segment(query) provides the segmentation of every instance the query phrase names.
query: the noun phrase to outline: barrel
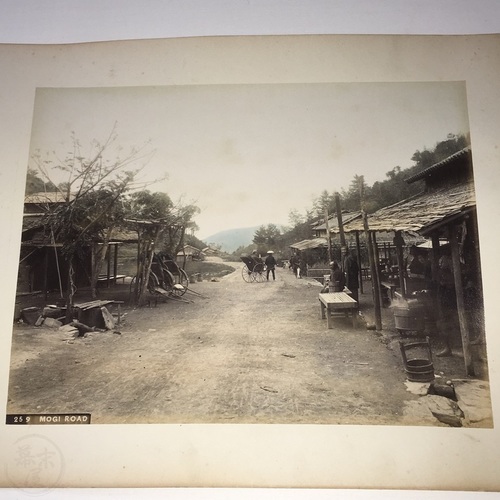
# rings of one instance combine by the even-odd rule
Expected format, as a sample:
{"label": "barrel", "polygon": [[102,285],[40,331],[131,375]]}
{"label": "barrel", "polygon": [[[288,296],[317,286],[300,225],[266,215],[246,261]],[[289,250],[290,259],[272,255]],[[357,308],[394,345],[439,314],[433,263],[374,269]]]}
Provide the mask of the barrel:
{"label": "barrel", "polygon": [[[400,348],[402,355],[404,368],[409,381],[416,382],[429,382],[435,379],[432,359],[432,355],[428,337],[427,337],[425,341],[421,341],[409,343],[404,343],[400,341]],[[414,354],[416,352],[412,358],[408,358],[407,351],[411,351],[412,349]]]}
{"label": "barrel", "polygon": [[425,359],[409,359],[406,363],[405,370],[407,377],[408,381],[419,382],[429,382],[435,379],[434,372],[433,363]]}
{"label": "barrel", "polygon": [[413,304],[406,306],[394,306],[393,310],[395,322],[395,328],[399,331],[423,331],[425,328],[425,315],[423,306],[419,304]]}

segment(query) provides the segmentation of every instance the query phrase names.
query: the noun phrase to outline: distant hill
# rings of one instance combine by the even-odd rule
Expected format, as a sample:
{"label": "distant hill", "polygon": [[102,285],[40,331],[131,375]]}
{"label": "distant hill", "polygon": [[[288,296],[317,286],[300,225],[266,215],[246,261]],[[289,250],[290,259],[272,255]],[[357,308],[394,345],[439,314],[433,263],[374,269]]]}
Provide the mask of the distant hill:
{"label": "distant hill", "polygon": [[220,245],[222,250],[226,252],[231,253],[241,246],[246,246],[251,245],[255,231],[261,226],[255,226],[255,227],[231,229],[219,232],[204,239],[207,244],[213,244]]}

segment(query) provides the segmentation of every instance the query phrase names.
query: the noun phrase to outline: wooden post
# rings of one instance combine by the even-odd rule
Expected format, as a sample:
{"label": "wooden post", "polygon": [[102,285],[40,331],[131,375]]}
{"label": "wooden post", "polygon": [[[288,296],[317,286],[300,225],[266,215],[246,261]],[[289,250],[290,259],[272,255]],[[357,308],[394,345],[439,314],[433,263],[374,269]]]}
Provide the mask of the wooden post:
{"label": "wooden post", "polygon": [[328,258],[331,262],[333,259],[331,245],[331,238],[329,228],[329,218],[328,209],[325,209],[325,225],[327,237]]}
{"label": "wooden post", "polygon": [[115,243],[114,246],[114,251],[113,268],[114,284],[116,284],[117,268],[118,247],[118,243]]}
{"label": "wooden post", "polygon": [[346,245],[345,236],[343,226],[341,207],[340,201],[340,197],[339,193],[335,193],[335,202],[336,208],[339,233],[341,249],[341,259],[340,266],[343,271],[345,271],[344,266],[344,248]]}
{"label": "wooden post", "polygon": [[457,308],[462,342],[465,366],[466,376],[475,376],[470,344],[469,333],[467,326],[467,320],[465,310],[464,296],[459,252],[459,248],[457,236],[458,236],[457,226],[453,225],[450,232],[450,240],[453,269]]}
{"label": "wooden post", "polygon": [[70,253],[68,256],[66,261],[68,266],[66,280],[65,302],[66,306],[66,313],[65,318],[67,324],[72,320],[73,311],[74,295],[75,292],[73,280],[73,253]]}
{"label": "wooden post", "polygon": [[372,278],[372,291],[374,302],[375,326],[377,330],[382,330],[381,311],[380,297],[378,291],[380,287],[377,277],[375,266],[375,257],[371,237],[369,233],[369,229],[368,225],[367,216],[363,210],[362,214],[365,234],[368,247],[368,251]]}
{"label": "wooden post", "polygon": [[44,293],[45,301],[49,300],[48,299],[48,274],[49,252],[49,247],[45,246],[44,249],[44,272],[43,279]]}
{"label": "wooden post", "polygon": [[138,236],[137,247],[136,272],[136,278],[134,288],[134,305],[139,305],[139,300],[140,292],[142,285],[142,263],[143,259],[142,257],[144,242],[143,237],[143,233],[138,227],[137,232]]}
{"label": "wooden post", "polygon": [[356,243],[357,257],[359,276],[360,293],[363,294],[363,279],[362,272],[361,253],[360,240],[359,235],[359,231],[355,231]]}
{"label": "wooden post", "polygon": [[439,235],[435,233],[432,236],[432,242],[431,263],[431,267],[432,283],[435,291],[439,282],[439,262],[440,254],[439,256],[440,248]]}
{"label": "wooden post", "polygon": [[438,324],[442,324],[444,319],[444,315],[441,298],[441,294],[442,292],[440,287],[439,270],[440,248],[439,235],[436,233],[432,235],[431,273],[432,275],[432,296],[435,302],[437,320]]}
{"label": "wooden post", "polygon": [[111,267],[110,269],[111,263],[110,246],[108,242],[107,249],[107,288],[111,287],[110,286],[110,279]]}
{"label": "wooden post", "polygon": [[400,231],[395,231],[394,243],[396,247],[396,254],[399,272],[400,292],[403,298],[406,298],[406,292],[404,276],[405,272],[404,266],[403,249],[404,241]]}
{"label": "wooden post", "polygon": [[339,228],[340,242],[342,246],[345,246],[346,242],[345,241],[345,236],[343,227],[342,216],[340,200],[340,196],[339,193],[335,193],[335,200],[337,215],[338,224]]}
{"label": "wooden post", "polygon": [[379,251],[375,232],[371,232],[372,242],[374,254],[376,276],[378,285],[377,290],[379,297],[379,302],[382,306],[382,296],[381,285],[380,266],[380,262]]}
{"label": "wooden post", "polygon": [[138,297],[139,305],[143,305],[146,290],[147,290],[149,279],[151,272],[151,266],[153,261],[154,253],[158,247],[158,243],[163,229],[161,224],[156,224],[154,227],[154,232],[149,241],[148,246],[148,250],[145,258],[144,267],[142,271],[143,275],[143,279],[142,288]]}

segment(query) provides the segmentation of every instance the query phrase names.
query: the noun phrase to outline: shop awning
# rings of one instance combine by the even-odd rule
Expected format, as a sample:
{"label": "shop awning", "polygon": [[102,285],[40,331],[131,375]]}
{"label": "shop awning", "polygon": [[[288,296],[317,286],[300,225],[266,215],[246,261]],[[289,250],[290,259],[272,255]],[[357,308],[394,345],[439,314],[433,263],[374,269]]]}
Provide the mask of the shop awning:
{"label": "shop awning", "polygon": [[304,240],[290,245],[290,248],[302,251],[311,249],[327,247],[328,243],[326,238],[317,238]]}
{"label": "shop awning", "polygon": [[[383,208],[368,216],[369,231],[415,231],[425,236],[438,227],[464,215],[475,209],[476,201],[473,181],[419,194],[390,206]],[[358,219],[345,224],[344,232],[364,231],[363,220]]]}

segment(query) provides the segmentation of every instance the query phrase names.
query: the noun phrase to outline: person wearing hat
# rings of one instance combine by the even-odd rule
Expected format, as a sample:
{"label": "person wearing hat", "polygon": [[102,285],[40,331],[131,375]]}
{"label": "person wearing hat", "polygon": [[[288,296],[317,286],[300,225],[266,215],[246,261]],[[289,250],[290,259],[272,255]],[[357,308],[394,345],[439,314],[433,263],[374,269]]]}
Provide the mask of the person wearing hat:
{"label": "person wearing hat", "polygon": [[275,280],[275,268],[277,263],[275,259],[273,253],[275,253],[271,250],[267,252],[267,256],[265,260],[265,262],[267,270],[267,280],[269,280],[269,276],[270,272],[272,272],[273,280]]}
{"label": "person wearing hat", "polygon": [[254,261],[255,264],[261,264],[263,263],[262,259],[258,253],[257,250],[253,250],[251,256],[251,257]]}

